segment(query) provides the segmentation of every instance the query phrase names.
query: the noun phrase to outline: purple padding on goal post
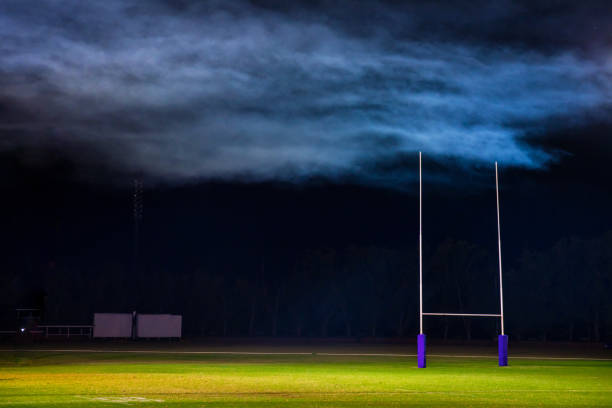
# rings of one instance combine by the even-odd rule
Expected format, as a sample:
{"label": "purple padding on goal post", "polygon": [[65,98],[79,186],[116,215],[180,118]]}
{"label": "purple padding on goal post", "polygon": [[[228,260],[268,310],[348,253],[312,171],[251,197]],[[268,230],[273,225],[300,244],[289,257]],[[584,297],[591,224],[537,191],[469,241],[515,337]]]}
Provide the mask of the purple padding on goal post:
{"label": "purple padding on goal post", "polygon": [[426,337],[424,334],[420,334],[419,333],[417,342],[418,356],[418,368],[426,368]]}
{"label": "purple padding on goal post", "polygon": [[499,363],[499,366],[507,366],[508,364],[508,336],[506,335],[499,335],[498,338]]}

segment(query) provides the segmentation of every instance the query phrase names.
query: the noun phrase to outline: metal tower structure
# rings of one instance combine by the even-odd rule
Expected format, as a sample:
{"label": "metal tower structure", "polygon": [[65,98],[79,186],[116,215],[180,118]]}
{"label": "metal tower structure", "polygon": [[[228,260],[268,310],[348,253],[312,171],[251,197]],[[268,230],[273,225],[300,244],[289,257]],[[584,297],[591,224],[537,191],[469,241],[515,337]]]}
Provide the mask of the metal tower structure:
{"label": "metal tower structure", "polygon": [[133,263],[134,269],[137,269],[139,264],[140,246],[140,233],[143,216],[143,184],[142,180],[137,178],[133,182]]}

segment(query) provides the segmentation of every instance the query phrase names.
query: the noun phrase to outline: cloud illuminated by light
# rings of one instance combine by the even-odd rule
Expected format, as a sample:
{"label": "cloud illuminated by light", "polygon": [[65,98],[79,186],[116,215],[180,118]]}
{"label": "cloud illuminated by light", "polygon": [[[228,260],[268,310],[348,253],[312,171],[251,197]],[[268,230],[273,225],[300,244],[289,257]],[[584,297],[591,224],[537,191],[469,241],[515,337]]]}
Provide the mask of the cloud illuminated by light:
{"label": "cloud illuminated by light", "polygon": [[277,14],[246,6],[240,11],[212,8],[204,14],[146,12],[127,2],[44,2],[35,7],[23,7],[12,1],[0,6],[0,48],[1,102],[14,104],[27,113],[22,120],[4,118],[0,130],[10,142],[1,146],[72,142],[94,146],[112,156],[114,166],[168,180],[249,177],[255,179],[289,179],[307,175],[360,175],[370,164],[422,150],[428,154],[458,159],[473,165],[499,160],[507,165],[535,168],[545,166],[555,155],[526,142],[523,138],[558,117],[577,117],[610,105],[612,98],[612,67],[603,60],[581,58],[569,50],[547,53],[510,47],[497,47],[462,41],[421,41],[417,38],[396,40],[387,32],[359,37],[321,21]]}

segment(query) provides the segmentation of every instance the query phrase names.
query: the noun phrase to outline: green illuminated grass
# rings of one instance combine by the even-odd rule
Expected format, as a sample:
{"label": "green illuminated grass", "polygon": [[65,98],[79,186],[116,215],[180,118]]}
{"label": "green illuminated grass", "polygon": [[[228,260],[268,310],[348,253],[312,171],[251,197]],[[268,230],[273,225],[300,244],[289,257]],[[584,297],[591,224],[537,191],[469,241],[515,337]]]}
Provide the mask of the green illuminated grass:
{"label": "green illuminated grass", "polygon": [[175,407],[251,407],[285,406],[296,407],[429,406],[444,407],[515,407],[519,406],[556,407],[580,406],[589,407],[612,407],[612,362],[579,360],[511,360],[511,367],[497,368],[495,359],[429,357],[427,369],[417,369],[415,358],[306,355],[272,356],[163,354],[23,352],[0,351],[0,407],[100,407],[104,406]]}

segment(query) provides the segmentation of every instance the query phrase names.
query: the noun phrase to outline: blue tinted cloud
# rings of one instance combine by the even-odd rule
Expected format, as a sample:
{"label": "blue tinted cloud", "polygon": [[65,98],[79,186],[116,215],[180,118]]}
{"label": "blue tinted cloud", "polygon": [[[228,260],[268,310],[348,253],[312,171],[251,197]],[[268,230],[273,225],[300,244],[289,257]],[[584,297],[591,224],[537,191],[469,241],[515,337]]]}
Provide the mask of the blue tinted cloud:
{"label": "blue tinted cloud", "polygon": [[[112,166],[172,181],[206,178],[292,179],[312,175],[347,175],[368,177],[366,165],[422,150],[427,154],[457,159],[473,166],[498,160],[507,165],[537,168],[545,166],[556,155],[525,141],[525,135],[544,133],[559,117],[575,121],[609,107],[612,100],[612,58],[604,55],[584,57],[570,48],[547,52],[501,44],[395,37],[389,29],[357,36],[321,18],[271,12],[242,5],[231,9],[212,6],[197,13],[170,13],[161,6],[144,10],[125,2],[7,2],[0,7],[1,98],[28,112],[24,120],[3,117],[0,131],[7,137],[0,147],[33,146],[52,142],[91,145],[113,157]],[[388,24],[402,24],[394,17]]]}

